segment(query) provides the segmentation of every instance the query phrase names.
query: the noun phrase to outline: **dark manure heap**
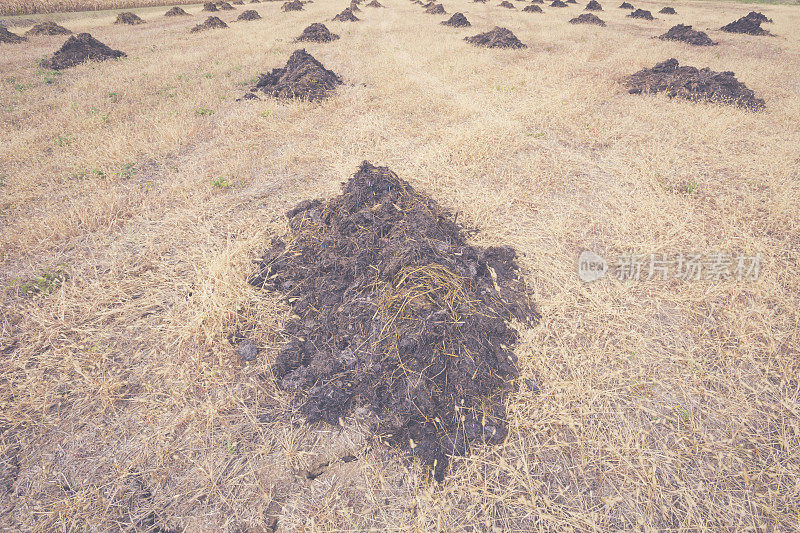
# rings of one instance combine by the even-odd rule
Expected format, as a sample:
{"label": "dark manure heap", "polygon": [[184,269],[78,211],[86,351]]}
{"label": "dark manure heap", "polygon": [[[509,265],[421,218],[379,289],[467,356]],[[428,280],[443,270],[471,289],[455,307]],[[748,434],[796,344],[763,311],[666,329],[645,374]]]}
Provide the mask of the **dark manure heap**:
{"label": "dark manure heap", "polygon": [[339,39],[339,35],[331,33],[325,25],[321,23],[313,23],[304,29],[301,35],[295,40],[299,42],[316,42],[320,43],[325,42],[330,42]]}
{"label": "dark manure heap", "polygon": [[517,385],[516,358],[512,351],[519,334],[508,325],[513,320],[532,325],[539,319],[510,247],[479,247],[468,244],[466,231],[449,212],[388,169],[365,162],[343,187],[342,194],[329,200],[306,200],[288,212],[290,232],[286,240],[274,240],[249,282],[256,287],[282,293],[294,313],[283,328],[287,341],[277,356],[272,371],[281,388],[297,392],[301,411],[310,423],[322,421],[335,425],[360,406],[374,414],[373,432],[379,440],[409,452],[421,462],[432,467],[435,479],[442,480],[450,457],[467,455],[475,443],[502,443],[508,432],[504,402]]}
{"label": "dark manure heap", "polygon": [[649,20],[655,20],[650,11],[641,9],[637,9],[627,16],[627,17]]}
{"label": "dark manure heap", "polygon": [[52,70],[59,70],[68,68],[91,60],[96,61],[101,61],[109,59],[125,57],[126,53],[111,48],[94,38],[89,33],[82,33],[75,36],[70,36],[61,48],[49,59],[44,60],[41,67]]}
{"label": "dark manure heap", "polygon": [[281,9],[286,12],[293,11],[299,11],[303,10],[303,3],[298,0],[291,0],[293,1],[286,2],[282,5]]}
{"label": "dark manure heap", "polygon": [[181,8],[177,6],[175,6],[167,11],[165,14],[166,17],[183,16],[189,16],[189,15],[186,11]]}
{"label": "dark manure heap", "polygon": [[759,12],[750,11],[745,17],[759,22],[766,23],[772,23],[774,20],[770,19],[763,14]]}
{"label": "dark manure heap", "polygon": [[627,2],[623,2],[619,7],[620,9],[633,10],[634,8],[635,7],[631,4]]}
{"label": "dark manure heap", "polygon": [[366,4],[366,7],[381,8],[385,7],[376,0],[372,0],[370,3]]}
{"label": "dark manure heap", "polygon": [[202,11],[211,12],[217,12],[218,10],[217,6],[215,3],[209,2],[204,4]]}
{"label": "dark manure heap", "polygon": [[590,13],[585,13],[569,20],[569,23],[574,24],[591,24],[606,27],[606,23],[601,19],[595,15]]}
{"label": "dark manure heap", "polygon": [[600,3],[595,0],[590,0],[590,2],[586,5],[585,10],[592,11],[602,11],[603,9]]}
{"label": "dark manure heap", "polygon": [[657,13],[664,14],[668,14],[672,15],[677,14],[674,8],[670,7],[664,7]]}
{"label": "dark manure heap", "polygon": [[203,23],[196,26],[190,30],[193,34],[194,33],[207,30],[214,29],[228,28],[228,25],[223,21],[217,17],[213,16],[209,16]]}
{"label": "dark manure heap", "polygon": [[359,21],[360,19],[355,16],[351,8],[346,8],[340,13],[336,15],[333,19],[333,21],[338,21],[342,22],[351,21]]}
{"label": "dark manure heap", "polygon": [[693,30],[691,25],[678,24],[669,29],[666,33],[658,37],[659,39],[664,40],[680,41],[699,46],[708,46],[717,45],[718,43],[713,41],[705,32]]}
{"label": "dark manure heap", "polygon": [[497,6],[510,9],[516,9],[516,7],[510,2],[506,0],[504,0]]}
{"label": "dark manure heap", "polygon": [[560,0],[554,0],[550,5],[550,7],[568,7],[568,5],[564,2]]}
{"label": "dark manure heap", "polygon": [[768,31],[760,27],[763,21],[759,18],[750,16],[755,12],[751,12],[751,13],[722,27],[721,30],[726,32],[762,36],[773,35]]}
{"label": "dark manure heap", "polygon": [[433,4],[426,8],[425,13],[430,14],[446,14],[446,12],[442,4]]}
{"label": "dark manure heap", "polygon": [[443,25],[454,27],[468,27],[472,25],[468,20],[463,13],[458,12],[452,15],[448,20],[441,22],[442,26]]}
{"label": "dark manure heap", "polygon": [[360,12],[361,10],[358,6],[358,4],[352,1],[349,7],[353,12],[354,13]]}
{"label": "dark manure heap", "polygon": [[124,12],[120,13],[114,23],[115,24],[120,24],[135,25],[142,24],[145,22],[140,17],[135,14],[131,12]]}
{"label": "dark manure heap", "polygon": [[765,107],[765,101],[755,97],[754,92],[736,79],[733,72],[716,72],[707,68],[699,69],[689,66],[680,66],[677,60],[673,58],[658,64],[650,69],[644,69],[627,77],[625,81],[630,94],[664,93],[671,98],[676,97],[697,101],[719,102],[734,105],[753,110],[759,110]]}
{"label": "dark manure heap", "polygon": [[217,6],[219,10],[233,10],[235,9],[230,3],[226,2],[219,2],[218,1]]}
{"label": "dark manure heap", "polygon": [[28,40],[26,37],[18,35],[10,31],[5,27],[0,25],[0,43],[4,43],[13,44],[20,43]]}
{"label": "dark manure heap", "polygon": [[35,25],[24,34],[28,36],[41,35],[55,36],[53,35],[69,35],[73,32],[51,21],[47,21]]}
{"label": "dark manure heap", "polygon": [[336,74],[326,68],[312,56],[302,49],[292,53],[284,68],[273,69],[271,73],[260,75],[257,83],[251,92],[256,92],[260,91],[271,96],[282,98],[294,98],[311,101],[320,100],[330,95],[342,81]]}
{"label": "dark manure heap", "polygon": [[527,46],[518,39],[511,31],[506,28],[500,27],[496,27],[488,32],[465,38],[466,41],[477,46],[493,48],[509,48],[516,49],[527,48]]}
{"label": "dark manure heap", "polygon": [[543,13],[543,11],[540,6],[536,5],[526,5],[528,6],[524,7],[522,11],[525,12]]}
{"label": "dark manure heap", "polygon": [[237,18],[238,21],[251,21],[258,20],[262,18],[257,11],[253,10],[244,10]]}

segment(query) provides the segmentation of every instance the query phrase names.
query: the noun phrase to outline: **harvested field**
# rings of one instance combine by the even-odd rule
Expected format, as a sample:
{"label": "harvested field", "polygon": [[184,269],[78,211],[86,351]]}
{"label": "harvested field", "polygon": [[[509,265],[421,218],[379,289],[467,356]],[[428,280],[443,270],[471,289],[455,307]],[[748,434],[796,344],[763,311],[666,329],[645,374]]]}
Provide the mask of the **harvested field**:
{"label": "harvested field", "polygon": [[137,15],[133,13],[129,12],[123,12],[118,15],[114,23],[116,24],[135,25],[143,24],[144,20]]}
{"label": "harvested field", "polygon": [[[797,408],[800,334],[800,198],[797,147],[800,143],[800,13],[795,5],[707,1],[636,4],[654,14],[668,4],[680,15],[648,21],[625,18],[632,10],[585,11],[588,0],[564,9],[512,0],[518,11],[462,0],[443,3],[448,15],[432,16],[409,0],[379,0],[385,9],[361,7],[358,24],[328,21],[351,1],[318,0],[285,14],[280,0],[209,14],[200,3],[181,5],[190,16],[164,17],[172,5],[138,6],[115,0],[113,10],[0,17],[18,37],[45,20],[92,37],[128,58],[84,62],[54,72],[45,64],[70,36],[31,36],[20,44],[0,44],[0,484],[0,530],[32,532],[557,531],[797,531],[800,520],[800,413]],[[249,91],[301,47],[342,82],[320,100],[273,96],[277,84]],[[474,314],[502,310],[514,271],[538,320],[476,320]],[[528,49],[482,49],[462,39],[505,26]],[[772,20],[769,39],[718,30],[753,10]],[[625,78],[673,57],[697,73],[662,72],[631,95]],[[720,43],[710,48],[658,38],[680,22]],[[293,42],[312,23],[323,23],[339,40]],[[595,13],[608,24],[601,28],[566,23],[581,13]],[[212,15],[231,26],[224,31],[188,32]],[[112,24],[120,11],[131,11],[147,22],[136,27]],[[264,19],[243,25],[236,17],[254,7]],[[458,11],[472,26],[441,28]],[[535,17],[519,12],[530,5],[545,10]],[[270,260],[281,240],[288,253]],[[263,286],[255,278],[269,265]]]}
{"label": "harvested field", "polygon": [[125,57],[125,53],[118,50],[115,50],[94,38],[89,33],[82,33],[75,36],[70,36],[58,51],[50,58],[43,61],[41,65],[45,68],[53,70],[60,70],[73,67],[79,64],[91,61],[104,61],[110,59],[115,59]]}
{"label": "harvested field", "polygon": [[692,26],[688,25],[679,24],[669,29],[665,34],[659,36],[659,39],[685,42],[689,44],[700,46],[710,46],[719,44],[715,42],[704,32],[692,29]]}
{"label": "harvested field", "polygon": [[51,21],[46,21],[35,25],[25,33],[26,36],[41,35],[46,35],[50,36],[57,35],[67,35],[72,34],[72,31]]}
{"label": "harvested field", "polygon": [[765,101],[756,97],[752,91],[736,79],[733,72],[715,72],[708,68],[699,69],[689,66],[679,66],[677,59],[669,59],[649,69],[644,69],[628,77],[626,83],[631,94],[664,93],[670,98],[677,97],[692,100],[715,102],[735,105],[753,110],[764,109]]}
{"label": "harvested field", "polygon": [[509,29],[501,27],[495,27],[492,31],[465,38],[466,41],[477,46],[492,48],[509,48],[514,49],[527,48]]}
{"label": "harvested field", "polygon": [[190,31],[193,33],[195,33],[212,29],[219,29],[228,28],[227,24],[219,18],[214,16],[209,16],[204,22],[193,27]]}
{"label": "harvested field", "polygon": [[606,23],[596,15],[589,13],[585,13],[569,20],[569,23],[574,24],[591,24],[601,26],[606,26]]}
{"label": "harvested field", "polygon": [[443,25],[454,27],[467,27],[471,26],[471,24],[463,13],[455,13],[447,20],[440,23]]}
{"label": "harvested field", "polygon": [[297,37],[296,41],[301,42],[330,42],[339,39],[339,35],[331,33],[325,25],[321,23],[313,23],[304,29],[301,35]]}

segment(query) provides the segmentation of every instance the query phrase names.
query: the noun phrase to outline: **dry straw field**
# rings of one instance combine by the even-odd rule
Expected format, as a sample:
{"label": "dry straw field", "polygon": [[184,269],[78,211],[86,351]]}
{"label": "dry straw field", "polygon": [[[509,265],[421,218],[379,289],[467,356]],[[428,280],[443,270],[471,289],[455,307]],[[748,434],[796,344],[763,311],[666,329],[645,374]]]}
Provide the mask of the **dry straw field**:
{"label": "dry straw field", "polygon": [[[29,531],[493,531],[724,530],[797,531],[800,525],[800,13],[795,6],[705,1],[635,2],[656,20],[633,19],[616,3],[602,2],[605,27],[567,23],[585,10],[583,3],[536,13],[468,0],[445,0],[443,16],[407,0],[381,0],[384,8],[359,7],[358,22],[331,22],[347,3],[318,0],[286,13],[279,2],[263,2],[217,13],[229,28],[190,33],[206,16],[200,5],[184,6],[191,16],[164,18],[165,7],[135,9],[143,25],[113,25],[117,11],[5,17],[5,25],[18,36],[39,20],[54,20],[76,33],[86,32],[127,57],[50,72],[39,63],[62,46],[67,36],[31,36],[21,44],[0,44],[0,529]],[[307,422],[293,394],[273,376],[273,363],[286,340],[284,327],[292,312],[279,293],[256,290],[247,280],[272,239],[289,233],[285,212],[304,199],[334,197],[363,160],[388,167],[478,232],[469,239],[475,246],[512,245],[541,317],[534,326],[517,325],[519,383],[505,399],[509,434],[498,444],[478,444],[464,457],[453,457],[443,482],[430,478],[428,465],[373,437],[364,409],[349,410],[338,425]],[[763,258],[758,280],[579,280],[576,259],[585,248],[605,256],[724,251]],[[654,95],[628,94],[624,76],[671,58],[688,65],[732,72],[766,104],[761,110]],[[343,81],[328,98],[313,102],[270,97],[237,101],[265,73],[282,66],[297,48],[305,49]],[[463,40],[497,26],[508,27],[527,49],[478,48]],[[755,8],[775,21],[763,25],[775,36],[752,36],[718,31]],[[653,38],[679,22],[707,32],[717,46],[696,46]],[[312,22],[324,22],[340,40],[299,45],[292,40]],[[233,339],[245,328],[259,354],[242,358]],[[473,26],[459,29],[439,24],[455,12],[463,12]],[[233,22],[243,9],[256,9],[261,20]],[[668,4],[678,15],[656,13]]]}

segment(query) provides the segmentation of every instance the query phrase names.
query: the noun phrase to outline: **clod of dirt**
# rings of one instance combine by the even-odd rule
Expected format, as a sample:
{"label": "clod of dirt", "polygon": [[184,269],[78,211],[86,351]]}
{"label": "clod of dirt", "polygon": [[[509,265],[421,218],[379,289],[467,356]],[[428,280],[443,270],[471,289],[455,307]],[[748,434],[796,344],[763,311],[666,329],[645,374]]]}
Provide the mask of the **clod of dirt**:
{"label": "clod of dirt", "polygon": [[634,8],[635,7],[631,4],[627,2],[623,2],[619,7],[620,9],[633,10]]}
{"label": "clod of dirt", "polygon": [[606,27],[606,23],[601,19],[595,15],[591,13],[585,13],[569,20],[569,23],[574,24],[591,24]]}
{"label": "clod of dirt", "polygon": [[0,43],[6,43],[13,44],[22,42],[27,41],[26,37],[15,34],[6,29],[4,26],[0,26]]}
{"label": "clod of dirt", "polygon": [[676,14],[676,12],[674,8],[670,7],[664,7],[657,13],[664,14],[672,14],[672,15]]}
{"label": "clod of dirt", "polygon": [[532,326],[539,318],[510,246],[482,248],[467,243],[467,232],[450,213],[388,169],[364,162],[339,195],[329,200],[306,200],[287,213],[290,231],[287,240],[274,240],[249,282],[254,286],[282,293],[294,313],[284,327],[285,343],[276,358],[272,373],[283,389],[297,391],[302,411],[311,423],[321,420],[333,425],[359,408],[373,413],[375,434],[386,443],[411,452],[419,460],[432,467],[435,479],[442,480],[450,457],[469,454],[474,443],[502,443],[508,431],[505,401],[518,386],[514,347],[520,335],[508,325],[513,319]]}
{"label": "clod of dirt", "polygon": [[194,33],[211,29],[215,29],[228,28],[228,25],[223,21],[217,17],[210,16],[203,23],[196,26],[189,31],[192,33]]}
{"label": "clod of dirt", "polygon": [[554,0],[550,5],[550,7],[568,7],[568,5],[564,2],[560,0]]}
{"label": "clod of dirt", "polygon": [[648,20],[655,20],[650,11],[641,9],[637,9],[627,16],[632,18],[636,18]]}
{"label": "clod of dirt", "polygon": [[499,7],[507,8],[512,9],[516,9],[514,5],[510,2],[506,0],[503,0],[499,5]]}
{"label": "clod of dirt", "polygon": [[359,21],[360,19],[355,16],[353,12],[350,8],[346,8],[340,13],[336,15],[333,19],[333,21],[339,21],[343,22],[348,21]]}
{"label": "clod of dirt", "polygon": [[294,51],[284,68],[273,69],[271,73],[261,75],[252,92],[261,91],[272,96],[284,98],[296,98],[312,101],[321,99],[330,95],[342,81],[336,74],[328,70],[318,61],[303,49]]}
{"label": "clod of dirt", "polygon": [[590,2],[586,5],[585,10],[592,11],[602,11],[603,9],[600,3],[595,0],[590,0]]}
{"label": "clod of dirt", "polygon": [[47,21],[35,25],[24,34],[28,36],[37,35],[47,35],[51,36],[56,35],[69,35],[73,32],[51,21]]}
{"label": "clod of dirt", "polygon": [[298,0],[291,0],[293,1],[286,2],[282,5],[281,9],[286,12],[291,11],[298,11],[303,10],[303,3]]}
{"label": "clod of dirt", "polygon": [[204,4],[202,11],[211,12],[216,12],[219,10],[218,9],[215,3],[209,2]]}
{"label": "clod of dirt", "polygon": [[301,35],[295,40],[299,42],[330,42],[339,39],[339,35],[331,33],[325,25],[321,23],[313,23],[304,29]]}
{"label": "clod of dirt", "polygon": [[258,20],[262,18],[257,11],[253,10],[244,10],[237,18],[238,21],[251,21]]}
{"label": "clod of dirt", "polygon": [[540,6],[536,5],[528,5],[522,9],[523,12],[529,12],[542,13],[543,11]]}
{"label": "clod of dirt", "polygon": [[762,21],[756,18],[752,18],[748,15],[726,25],[721,28],[721,30],[726,32],[762,36],[773,35],[768,31],[760,27],[762,22]]}
{"label": "clod of dirt", "polygon": [[115,24],[120,24],[135,25],[142,24],[145,22],[140,17],[135,14],[131,12],[124,12],[120,13],[114,23]]}
{"label": "clod of dirt", "polygon": [[366,7],[380,8],[385,7],[376,0],[372,0],[370,3],[366,4]]}
{"label": "clod of dirt", "polygon": [[233,10],[235,9],[230,3],[226,2],[217,2],[217,6],[219,10]]}
{"label": "clod of dirt", "polygon": [[755,97],[754,92],[736,79],[733,72],[716,72],[707,68],[699,69],[689,66],[679,67],[678,61],[673,58],[658,64],[651,69],[644,69],[626,78],[626,84],[631,94],[664,93],[671,98],[678,97],[698,101],[718,102],[735,105],[753,110],[765,108],[765,101]]}
{"label": "clod of dirt", "polygon": [[485,3],[489,0],[473,0],[473,3]]}
{"label": "clod of dirt", "polygon": [[511,31],[506,28],[500,27],[496,27],[488,32],[465,38],[466,42],[479,46],[493,48],[509,48],[516,49],[527,48],[527,45],[523,44]]}
{"label": "clod of dirt", "polygon": [[744,17],[754,20],[765,23],[772,23],[773,20],[766,17],[763,13],[751,11]]}
{"label": "clod of dirt", "polygon": [[718,43],[711,40],[705,32],[693,30],[691,25],[678,24],[669,29],[666,33],[658,37],[659,39],[664,40],[682,41],[693,45],[704,46],[708,46],[717,45]]}
{"label": "clod of dirt", "polygon": [[448,20],[441,22],[442,26],[443,25],[454,27],[468,27],[472,25],[468,20],[463,13],[458,12],[452,15]]}
{"label": "clod of dirt", "polygon": [[426,8],[425,13],[430,14],[446,14],[446,12],[442,4],[433,4]]}
{"label": "clod of dirt", "polygon": [[82,33],[75,36],[70,36],[61,48],[49,59],[42,62],[42,66],[47,69],[54,70],[59,70],[68,68],[90,60],[97,61],[101,61],[109,59],[125,57],[126,53],[111,48],[97,40],[87,33]]}

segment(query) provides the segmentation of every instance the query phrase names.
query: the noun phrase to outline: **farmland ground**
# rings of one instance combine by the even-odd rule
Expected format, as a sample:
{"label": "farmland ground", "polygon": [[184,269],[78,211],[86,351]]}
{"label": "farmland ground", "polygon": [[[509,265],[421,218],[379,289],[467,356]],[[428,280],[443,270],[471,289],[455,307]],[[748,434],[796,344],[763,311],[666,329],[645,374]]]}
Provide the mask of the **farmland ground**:
{"label": "farmland ground", "polygon": [[[0,46],[0,528],[41,531],[136,529],[266,531],[276,523],[281,530],[490,530],[769,529],[792,531],[800,527],[800,154],[800,13],[792,6],[760,5],[777,37],[753,37],[716,31],[755,7],[731,2],[636,2],[653,13],[670,4],[679,14],[641,22],[603,1],[605,28],[569,25],[583,5],[531,14],[460,0],[443,3],[449,13],[463,11],[473,27],[452,29],[406,0],[381,0],[386,9],[362,9],[359,23],[325,22],[341,40],[303,46],[345,81],[333,97],[319,104],[270,100],[236,102],[259,74],[284,64],[304,27],[339,13],[345,3],[317,0],[299,12],[283,13],[280,2],[254,4],[263,20],[230,23],[243,8],[221,14],[231,28],[188,34],[206,16],[190,5],[191,18],[163,19],[164,8],[136,9],[146,25],[112,26],[116,11],[58,15],[55,20],[129,54],[126,59],[78,66],[57,75],[36,65],[60,46],[64,37],[33,37],[25,44]],[[419,465],[369,439],[355,414],[340,428],[305,425],[268,374],[288,311],[274,296],[257,293],[245,281],[270,239],[287,231],[283,213],[302,199],[334,195],[363,159],[386,166],[479,229],[479,245],[510,244],[518,250],[543,318],[538,326],[524,330],[516,351],[524,385],[508,404],[512,429],[505,443],[455,461],[442,486],[430,481]],[[606,255],[724,251],[763,256],[762,273],[756,281],[579,281],[575,259],[585,247]],[[763,112],[626,93],[621,78],[673,56],[682,64],[732,71],[767,104]],[[509,27],[528,49],[487,51],[462,40],[497,25]],[[697,47],[652,39],[680,21],[707,32],[719,46]],[[256,322],[257,361],[243,364],[227,338],[240,324]],[[41,293],[20,288],[37,277]]]}

